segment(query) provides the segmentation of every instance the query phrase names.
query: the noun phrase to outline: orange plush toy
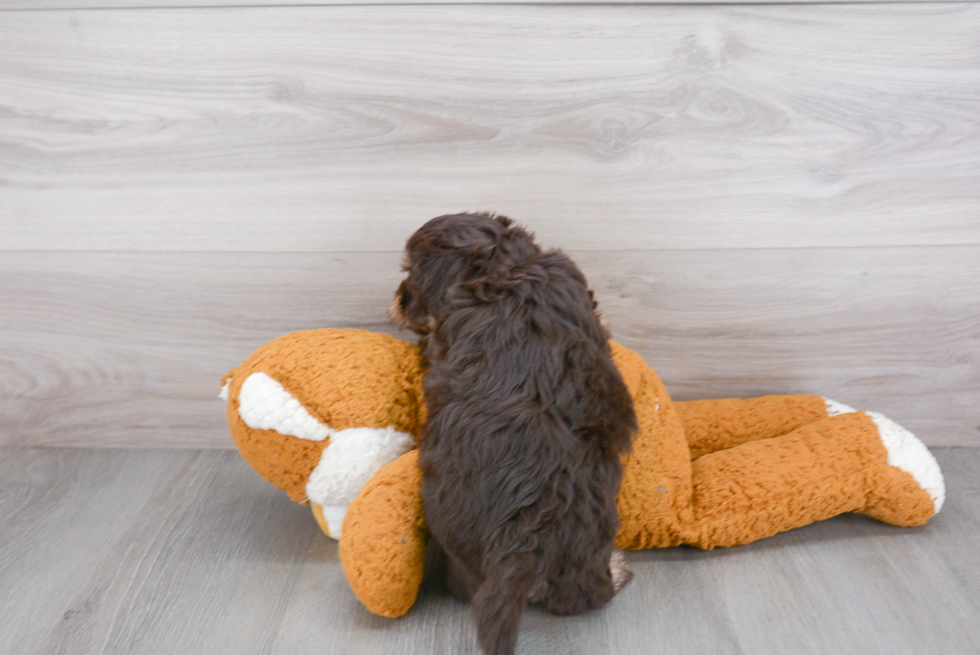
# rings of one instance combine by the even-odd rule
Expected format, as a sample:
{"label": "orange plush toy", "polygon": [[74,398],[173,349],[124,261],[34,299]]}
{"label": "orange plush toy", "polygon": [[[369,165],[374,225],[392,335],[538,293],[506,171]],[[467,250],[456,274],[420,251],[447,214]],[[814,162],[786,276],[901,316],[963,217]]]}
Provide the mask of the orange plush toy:
{"label": "orange plush toy", "polygon": [[[613,343],[613,357],[633,397],[640,428],[627,463],[617,502],[621,524],[615,545],[629,550],[687,544],[704,549],[742,544],[846,512],[857,512],[897,526],[920,526],[941,509],[945,494],[944,480],[935,459],[915,436],[881,414],[856,410],[819,396],[803,395],[673,402],[656,373],[631,350]],[[288,493],[294,501],[309,502],[322,530],[340,540],[341,563],[353,591],[370,611],[386,617],[402,616],[413,606],[420,584],[427,538],[420,495],[421,479],[414,448],[425,419],[422,383],[424,371],[417,347],[386,335],[357,330],[322,330],[291,333],[265,345],[225,377],[222,392],[233,437],[243,457],[267,480]]]}

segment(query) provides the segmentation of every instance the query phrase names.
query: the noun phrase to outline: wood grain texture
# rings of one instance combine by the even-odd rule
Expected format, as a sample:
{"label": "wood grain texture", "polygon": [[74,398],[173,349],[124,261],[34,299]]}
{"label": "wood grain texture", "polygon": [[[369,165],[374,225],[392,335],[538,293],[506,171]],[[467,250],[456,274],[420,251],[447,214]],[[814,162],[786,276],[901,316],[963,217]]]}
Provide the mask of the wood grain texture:
{"label": "wood grain texture", "polygon": [[768,6],[420,6],[5,12],[0,32],[0,250],[398,251],[405,235],[429,216],[462,209],[493,209],[531,221],[544,241],[574,249],[660,249],[951,244],[980,244],[980,40],[980,6],[973,3]]}
{"label": "wood grain texture", "polygon": [[[379,5],[402,4],[432,5],[449,4],[458,5],[463,4],[484,5],[489,4],[528,4],[526,0],[495,0],[491,3],[486,0],[425,0],[409,3],[391,3],[384,0],[236,0],[217,1],[213,0],[142,0],[138,2],[131,0],[0,0],[0,11],[10,10],[109,9],[188,8],[226,8],[296,6],[317,7],[337,5]],[[743,4],[745,0],[657,0],[654,4],[644,0],[617,0],[608,3],[601,0],[536,0],[534,4],[558,4],[565,5],[588,4],[653,4],[661,5],[684,4]],[[810,4],[823,2],[827,0],[753,0],[753,4]],[[939,2],[943,0],[847,0],[851,3]]]}
{"label": "wood grain texture", "polygon": [[[259,478],[234,452],[18,450],[0,449],[0,541],[6,569],[0,579],[0,606],[14,610],[5,614],[6,653],[102,653],[106,655],[280,655],[299,653],[395,655],[414,653],[477,653],[471,609],[450,599],[430,578],[411,613],[396,621],[370,615],[354,598],[342,576],[335,543],[320,535],[307,509],[293,503]],[[607,608],[581,617],[553,617],[534,607],[524,614],[518,653],[639,655],[654,652],[686,654],[812,654],[925,655],[973,652],[980,641],[980,546],[975,538],[980,525],[980,449],[939,449],[935,453],[946,475],[949,493],[943,512],[921,528],[899,529],[850,514],[739,547],[705,552],[682,548],[627,553],[635,578]]]}
{"label": "wood grain texture", "polygon": [[715,251],[644,253],[605,258],[582,252],[577,259],[591,275],[615,337],[634,349],[659,371],[674,398],[749,397],[775,393],[813,393],[884,413],[936,445],[980,445],[980,301],[980,254],[974,246],[965,248]]}
{"label": "wood grain texture", "polygon": [[[638,351],[657,369],[676,398],[750,396],[771,393],[817,393],[891,416],[932,445],[980,445],[980,247],[910,248],[572,253],[593,285],[615,338]],[[0,305],[5,319],[0,329],[0,442],[10,445],[231,447],[222,404],[216,397],[220,377],[265,342],[288,331],[318,327],[356,327],[394,333],[384,313],[400,277],[396,253],[309,254],[175,253],[6,253],[0,259]]]}
{"label": "wood grain texture", "polygon": [[189,456],[180,450],[153,453],[114,450],[53,452],[0,449],[0,617],[0,652],[7,654],[50,652],[37,648],[51,627],[82,619],[93,608],[82,605],[70,605],[70,601],[86,583],[94,569],[116,549],[126,547],[127,526],[135,520],[171,467]]}
{"label": "wood grain texture", "polygon": [[[48,653],[237,653],[266,651],[285,610],[300,562],[317,554],[311,551],[317,528],[308,524],[309,510],[284,500],[233,452],[187,454],[157,486],[140,514],[103,560],[89,572],[86,584],[70,599],[65,618],[53,626],[38,651]],[[157,458],[160,453],[151,451],[146,457]]]}

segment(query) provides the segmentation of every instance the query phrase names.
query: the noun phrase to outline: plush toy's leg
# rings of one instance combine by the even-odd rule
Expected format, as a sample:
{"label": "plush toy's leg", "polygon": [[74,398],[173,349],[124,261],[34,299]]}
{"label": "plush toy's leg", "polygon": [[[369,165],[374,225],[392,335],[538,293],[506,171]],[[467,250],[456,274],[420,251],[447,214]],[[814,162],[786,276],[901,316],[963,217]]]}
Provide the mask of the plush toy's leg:
{"label": "plush toy's leg", "polygon": [[733,447],[747,442],[779,436],[839,412],[838,408],[844,407],[820,396],[810,395],[770,395],[763,397],[744,399],[699,400],[673,403],[681,418],[692,459],[717,451]]}
{"label": "plush toy's leg", "polygon": [[742,544],[846,512],[860,512],[889,523],[902,526],[921,525],[941,508],[945,493],[942,475],[934,458],[919,440],[886,417],[874,413],[856,412],[821,419],[783,436],[753,441],[702,456],[693,462],[693,503],[690,524],[682,527],[683,542],[702,548]]}
{"label": "plush toy's leg", "polygon": [[343,570],[352,589],[359,600],[373,613],[390,618],[404,616],[415,602],[422,579],[428,532],[424,524],[421,493],[422,475],[417,463],[418,450],[412,450],[380,469],[348,506],[339,543],[339,552]]}

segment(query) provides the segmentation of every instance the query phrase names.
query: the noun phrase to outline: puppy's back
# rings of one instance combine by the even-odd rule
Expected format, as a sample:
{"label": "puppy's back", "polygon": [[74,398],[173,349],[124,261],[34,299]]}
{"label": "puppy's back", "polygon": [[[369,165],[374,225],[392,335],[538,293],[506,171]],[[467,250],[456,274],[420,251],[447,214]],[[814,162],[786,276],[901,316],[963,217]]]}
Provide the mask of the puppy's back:
{"label": "puppy's back", "polygon": [[513,652],[521,613],[528,601],[541,601],[555,613],[574,614],[603,605],[615,592],[608,569],[618,523],[615,499],[622,473],[621,458],[628,450],[636,426],[631,399],[614,364],[583,275],[564,254],[556,251],[541,254],[497,282],[487,281],[479,292],[489,300],[465,302],[441,322],[440,337],[444,342],[442,357],[433,362],[425,384],[437,402],[426,429],[420,461],[427,476],[424,494],[427,516],[435,537],[475,584],[473,597],[481,646],[493,655]]}

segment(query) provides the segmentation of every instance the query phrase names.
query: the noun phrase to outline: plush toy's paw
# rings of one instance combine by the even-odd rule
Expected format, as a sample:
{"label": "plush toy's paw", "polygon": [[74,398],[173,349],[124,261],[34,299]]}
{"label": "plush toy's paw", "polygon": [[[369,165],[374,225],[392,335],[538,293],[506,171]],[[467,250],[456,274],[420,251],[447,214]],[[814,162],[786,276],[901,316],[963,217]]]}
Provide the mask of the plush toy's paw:
{"label": "plush toy's paw", "polygon": [[875,412],[864,412],[875,424],[882,444],[887,452],[887,466],[878,467],[872,474],[871,486],[873,493],[868,506],[862,513],[890,524],[908,527],[924,524],[929,518],[940,511],[945,499],[945,482],[938,463],[925,445],[909,431],[883,415]]}
{"label": "plush toy's paw", "polygon": [[[943,475],[937,462],[926,446],[909,431],[880,413],[864,411],[877,428],[878,435],[887,454],[887,466],[879,467],[873,471],[870,483],[873,493],[869,506],[862,513],[887,523],[903,526],[921,525],[933,515],[940,511],[945,499],[945,487]],[[825,397],[828,416],[835,416],[857,412],[855,408]]]}
{"label": "plush toy's paw", "polygon": [[414,440],[408,435],[393,429],[350,428],[333,433],[329,447],[323,451],[319,462],[311,473],[306,485],[307,496],[313,505],[321,507],[321,518],[327,525],[326,534],[334,539],[341,537],[341,529],[347,507],[364,485],[385,465],[414,448]]}
{"label": "plush toy's paw", "polygon": [[348,504],[337,506],[321,506],[311,501],[310,505],[315,520],[318,526],[324,534],[334,539],[339,539],[342,533],[342,525],[348,509]]}
{"label": "plush toy's paw", "polygon": [[422,475],[417,463],[418,450],[414,450],[400,457],[380,470],[361,491],[350,505],[340,540],[339,553],[344,573],[357,598],[373,613],[390,618],[403,616],[414,604],[422,579],[427,538],[421,497]]}

